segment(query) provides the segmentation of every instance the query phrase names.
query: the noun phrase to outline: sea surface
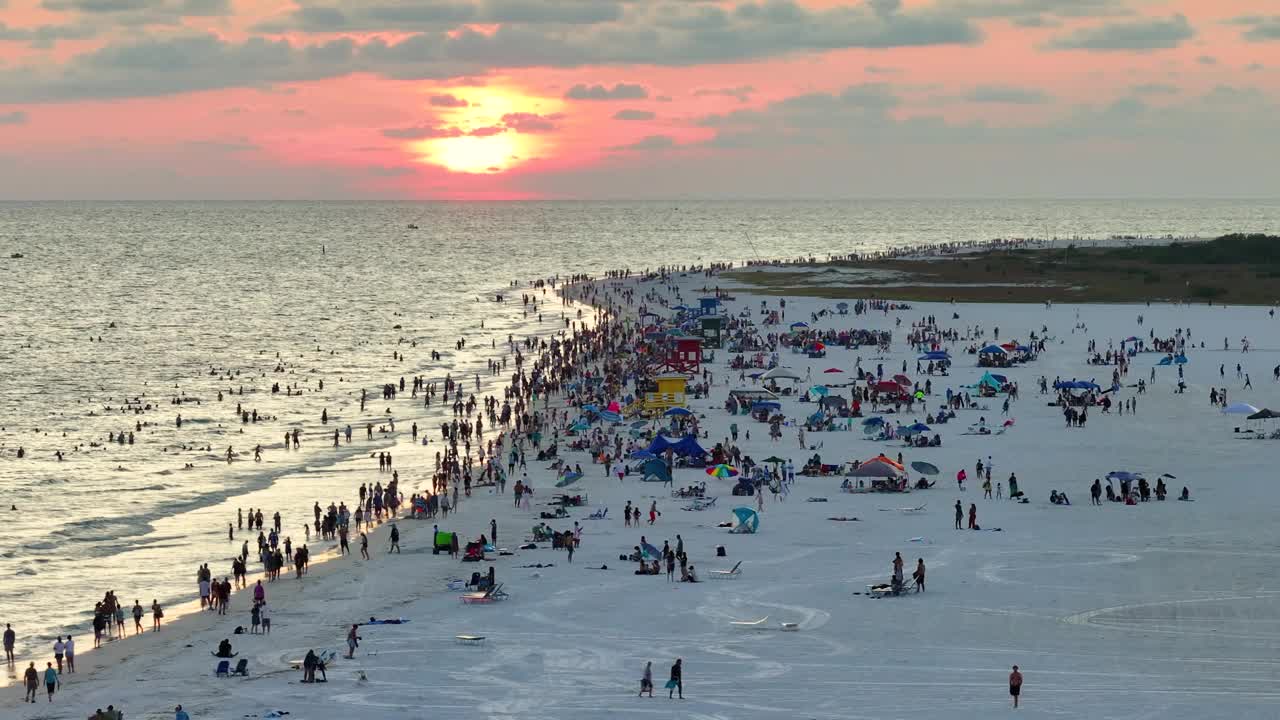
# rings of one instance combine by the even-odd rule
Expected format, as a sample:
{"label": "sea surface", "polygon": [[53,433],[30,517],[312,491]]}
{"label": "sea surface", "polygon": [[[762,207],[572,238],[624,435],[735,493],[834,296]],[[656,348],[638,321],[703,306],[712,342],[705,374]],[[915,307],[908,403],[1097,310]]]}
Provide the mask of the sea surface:
{"label": "sea surface", "polygon": [[[503,355],[506,337],[555,332],[563,326],[560,303],[548,295],[542,322],[518,302],[526,280],[628,267],[637,270],[675,264],[835,255],[925,244],[1011,238],[1105,238],[1116,235],[1209,237],[1228,232],[1280,232],[1280,201],[979,201],[743,202],[440,204],[342,203],[0,203],[0,593],[0,623],[13,622],[24,646],[43,645],[62,631],[87,632],[94,602],[112,588],[125,603],[192,599],[199,563],[224,575],[246,532],[227,542],[227,526],[242,506],[282,512],[286,533],[299,540],[313,502],[351,498],[358,483],[387,478],[370,471],[369,454],[405,441],[410,423],[439,427],[428,410],[406,393],[393,402],[381,401],[380,385],[401,377],[468,378],[479,372],[487,390],[486,360]],[[352,424],[358,442],[333,449],[332,430]],[[407,489],[430,475],[431,468],[399,467]],[[394,416],[397,431],[365,441],[364,425],[384,426]],[[303,435],[301,450],[284,450],[282,436],[297,427]],[[236,414],[237,404],[268,419],[245,425]],[[360,389],[371,393],[367,411],[359,412]],[[133,430],[133,445],[107,441]],[[263,462],[253,462],[252,447],[263,445]],[[495,292],[508,292],[508,303],[493,302]]]}

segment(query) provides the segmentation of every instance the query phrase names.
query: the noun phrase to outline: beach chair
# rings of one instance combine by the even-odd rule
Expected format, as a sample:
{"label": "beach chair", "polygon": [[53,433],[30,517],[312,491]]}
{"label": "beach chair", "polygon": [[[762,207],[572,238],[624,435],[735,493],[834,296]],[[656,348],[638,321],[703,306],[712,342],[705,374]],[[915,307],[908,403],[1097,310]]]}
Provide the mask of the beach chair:
{"label": "beach chair", "polygon": [[215,670],[215,677],[229,677],[230,667],[229,660],[223,660],[217,663]]}
{"label": "beach chair", "polygon": [[230,674],[233,676],[237,676],[248,677],[248,659],[240,659],[235,668]]}
{"label": "beach chair", "polygon": [[713,579],[736,579],[741,577],[742,573],[740,569],[741,561],[739,561],[730,570],[711,570],[708,576]]}
{"label": "beach chair", "polygon": [[483,592],[467,593],[461,596],[461,602],[468,605],[477,604],[488,604],[503,601],[509,598],[509,595],[502,590],[502,584],[499,584]]}
{"label": "beach chair", "polygon": [[608,508],[607,507],[591,513],[587,519],[590,520],[602,520],[607,519]]}
{"label": "beach chair", "polygon": [[696,498],[688,505],[684,507],[685,510],[696,511],[700,511],[709,509],[715,506],[717,498],[715,496],[708,498]]}

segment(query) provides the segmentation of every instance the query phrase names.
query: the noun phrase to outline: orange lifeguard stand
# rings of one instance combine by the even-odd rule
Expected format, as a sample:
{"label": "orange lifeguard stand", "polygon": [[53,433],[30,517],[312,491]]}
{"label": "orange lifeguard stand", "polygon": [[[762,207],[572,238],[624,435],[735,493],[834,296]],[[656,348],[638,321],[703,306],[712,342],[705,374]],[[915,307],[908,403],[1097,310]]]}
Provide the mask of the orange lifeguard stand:
{"label": "orange lifeguard stand", "polygon": [[677,338],[674,346],[669,352],[663,364],[663,369],[675,373],[682,373],[688,375],[699,373],[702,356],[702,340],[698,338]]}

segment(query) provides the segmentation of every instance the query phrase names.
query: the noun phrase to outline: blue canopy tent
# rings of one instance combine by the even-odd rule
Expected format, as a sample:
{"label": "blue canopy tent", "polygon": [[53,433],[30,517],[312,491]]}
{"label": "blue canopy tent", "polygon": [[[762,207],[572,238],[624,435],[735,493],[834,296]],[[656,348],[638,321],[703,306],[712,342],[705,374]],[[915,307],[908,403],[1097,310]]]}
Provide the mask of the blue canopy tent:
{"label": "blue canopy tent", "polygon": [[751,408],[752,412],[763,409],[778,410],[782,409],[780,403],[772,401],[761,401],[752,404]]}
{"label": "blue canopy tent", "polygon": [[918,359],[921,360],[950,360],[951,358],[948,351],[942,350],[936,350],[934,351],[929,351],[921,355]]}
{"label": "blue canopy tent", "polygon": [[1054,384],[1054,389],[1083,390],[1101,390],[1101,387],[1094,382],[1073,380],[1071,381],[1059,381]]}
{"label": "blue canopy tent", "polygon": [[798,322],[792,323],[789,327],[793,330],[800,329],[805,329],[810,328],[808,324],[804,322]]}
{"label": "blue canopy tent", "polygon": [[668,483],[672,482],[671,474],[668,472],[666,464],[662,459],[651,459],[645,463],[641,480],[644,482],[659,482]]}
{"label": "blue canopy tent", "polygon": [[669,450],[680,456],[692,456],[701,457],[707,453],[691,434],[673,443],[661,435],[654,439],[646,450],[656,456]]}
{"label": "blue canopy tent", "polygon": [[753,534],[757,532],[759,525],[759,516],[756,511],[745,507],[739,507],[732,510],[737,524],[729,531],[736,534]]}
{"label": "blue canopy tent", "polygon": [[995,344],[991,344],[980,349],[979,354],[994,354],[1005,355],[1007,354],[1007,350],[1000,346]]}

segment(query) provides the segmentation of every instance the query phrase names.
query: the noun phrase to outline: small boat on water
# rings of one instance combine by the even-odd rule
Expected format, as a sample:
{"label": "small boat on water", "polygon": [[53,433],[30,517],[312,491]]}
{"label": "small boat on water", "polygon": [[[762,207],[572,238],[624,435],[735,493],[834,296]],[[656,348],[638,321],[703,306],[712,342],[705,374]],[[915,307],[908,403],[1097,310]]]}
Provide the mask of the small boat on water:
{"label": "small boat on water", "polygon": [[409,223],[407,227],[408,229],[415,230],[419,229],[419,226],[415,223]]}
{"label": "small boat on water", "polygon": [[10,255],[11,260],[12,259],[21,259],[25,256],[23,254],[19,252],[15,252]]}

